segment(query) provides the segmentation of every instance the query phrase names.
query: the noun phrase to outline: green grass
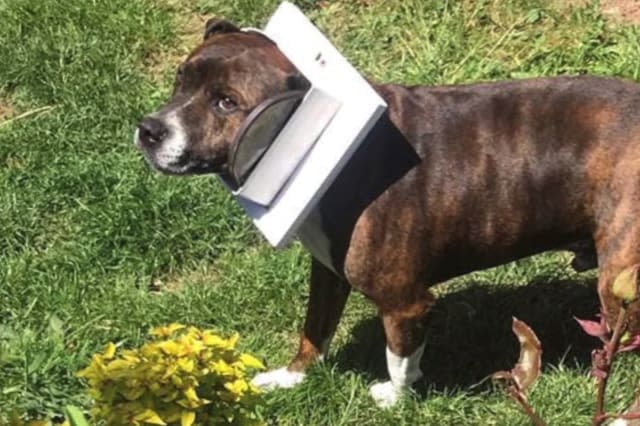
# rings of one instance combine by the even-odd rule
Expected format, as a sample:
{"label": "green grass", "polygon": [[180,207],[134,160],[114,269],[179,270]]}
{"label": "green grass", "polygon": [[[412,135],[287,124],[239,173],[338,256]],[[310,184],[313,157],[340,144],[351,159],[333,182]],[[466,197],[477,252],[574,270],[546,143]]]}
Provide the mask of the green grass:
{"label": "green grass", "polygon": [[[177,179],[160,176],[149,170],[131,142],[135,122],[169,96],[171,69],[150,77],[144,65],[177,47],[178,24],[188,12],[223,14],[243,25],[261,26],[278,1],[166,0],[0,0],[0,99],[10,100],[17,113],[49,109],[0,125],[0,421],[12,411],[34,417],[59,414],[64,404],[88,404],[82,384],[73,376],[107,340],[137,345],[151,326],[177,321],[242,334],[241,347],[262,356],[270,366],[282,366],[294,351],[307,297],[308,257],[298,244],[278,253],[268,247],[214,178]],[[310,425],[416,424],[525,425],[529,422],[514,405],[484,379],[494,371],[510,367],[517,357],[517,344],[509,329],[512,314],[526,321],[538,332],[544,347],[544,375],[531,394],[532,405],[553,425],[587,425],[593,405],[593,381],[587,377],[590,349],[597,343],[581,334],[571,316],[592,317],[597,308],[594,274],[573,274],[565,254],[549,254],[463,277],[438,288],[439,301],[430,318],[429,341],[423,363],[426,376],[414,395],[395,410],[379,411],[368,397],[367,386],[384,376],[384,338],[373,308],[359,294],[351,297],[328,362],[314,368],[306,382],[297,389],[269,394],[262,414],[272,423]],[[640,36],[636,28],[605,22],[595,5],[562,11],[541,0],[465,1],[418,0],[353,2],[345,0],[320,3],[308,0],[300,4],[358,68],[375,80],[433,84],[588,72],[640,79]],[[640,359],[625,356],[612,380],[610,410],[621,409],[630,402],[640,371]]]}

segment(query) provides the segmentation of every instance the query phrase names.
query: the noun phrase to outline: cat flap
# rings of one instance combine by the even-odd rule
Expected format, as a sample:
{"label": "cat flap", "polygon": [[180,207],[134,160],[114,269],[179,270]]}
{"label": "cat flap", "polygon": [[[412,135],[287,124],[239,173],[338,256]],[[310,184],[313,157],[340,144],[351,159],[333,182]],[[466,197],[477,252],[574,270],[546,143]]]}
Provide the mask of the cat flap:
{"label": "cat flap", "polygon": [[297,90],[284,92],[271,97],[261,103],[247,116],[231,146],[229,157],[229,174],[227,182],[234,190],[242,186],[252,170],[273,142],[303,98],[306,92]]}
{"label": "cat flap", "polygon": [[291,115],[285,125],[242,183],[242,187],[233,192],[237,196],[266,207],[272,205],[276,198],[287,184],[292,175],[303,165],[308,154],[341,107],[341,102],[319,89],[312,87],[305,95],[302,101]]}

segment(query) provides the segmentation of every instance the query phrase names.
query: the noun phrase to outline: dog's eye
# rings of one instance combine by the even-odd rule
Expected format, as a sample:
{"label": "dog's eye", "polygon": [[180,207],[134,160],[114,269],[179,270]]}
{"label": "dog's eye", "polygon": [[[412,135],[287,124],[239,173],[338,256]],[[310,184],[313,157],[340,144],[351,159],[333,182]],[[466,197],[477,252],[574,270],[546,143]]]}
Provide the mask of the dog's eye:
{"label": "dog's eye", "polygon": [[223,97],[219,99],[218,99],[216,103],[216,107],[220,110],[225,113],[228,113],[234,111],[237,107],[237,103],[232,99],[228,97]]}

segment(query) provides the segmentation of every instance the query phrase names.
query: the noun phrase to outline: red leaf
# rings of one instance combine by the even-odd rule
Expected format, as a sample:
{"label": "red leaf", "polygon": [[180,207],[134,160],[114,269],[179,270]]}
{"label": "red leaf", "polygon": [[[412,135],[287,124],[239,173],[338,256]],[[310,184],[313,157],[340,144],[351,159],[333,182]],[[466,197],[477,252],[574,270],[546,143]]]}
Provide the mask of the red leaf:
{"label": "red leaf", "polygon": [[617,352],[625,352],[632,351],[636,350],[640,348],[640,335],[634,335],[634,336],[620,345]]}
{"label": "red leaf", "polygon": [[596,337],[603,341],[603,342],[607,342],[610,333],[609,328],[604,319],[604,317],[601,317],[600,322],[597,322],[589,320],[584,320],[574,317],[574,318],[578,323],[585,333],[591,336]]}

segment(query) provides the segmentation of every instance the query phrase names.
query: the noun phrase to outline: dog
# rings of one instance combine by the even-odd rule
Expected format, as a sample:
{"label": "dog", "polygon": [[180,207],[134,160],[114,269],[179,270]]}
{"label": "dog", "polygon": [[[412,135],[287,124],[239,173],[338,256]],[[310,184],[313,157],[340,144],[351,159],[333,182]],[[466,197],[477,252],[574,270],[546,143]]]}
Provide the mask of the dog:
{"label": "dog", "polygon": [[[425,317],[435,299],[427,287],[472,271],[487,268],[548,250],[570,247],[579,253],[573,264],[581,270],[599,266],[598,292],[608,322],[616,317],[620,305],[609,289],[618,273],[640,262],[640,101],[640,85],[614,78],[578,76],[439,87],[378,84],[373,86],[389,105],[386,113],[320,202],[316,212],[330,247],[330,261],[312,258],[308,307],[298,351],[287,367],[257,375],[253,383],[264,388],[291,387],[303,381],[305,369],[325,356],[351,289],[361,292],[378,307],[384,328],[389,381],[373,385],[369,391],[380,406],[392,406],[405,389],[422,377],[419,364],[425,345]],[[214,19],[207,22],[203,41],[179,67],[171,100],[163,108],[140,121],[134,141],[150,164],[161,172],[172,175],[227,174],[231,143],[248,114],[265,99],[288,90],[307,90],[309,83],[269,39],[259,33],[241,30],[229,21]],[[632,333],[639,332],[639,307],[636,301],[630,306],[628,326]]]}

